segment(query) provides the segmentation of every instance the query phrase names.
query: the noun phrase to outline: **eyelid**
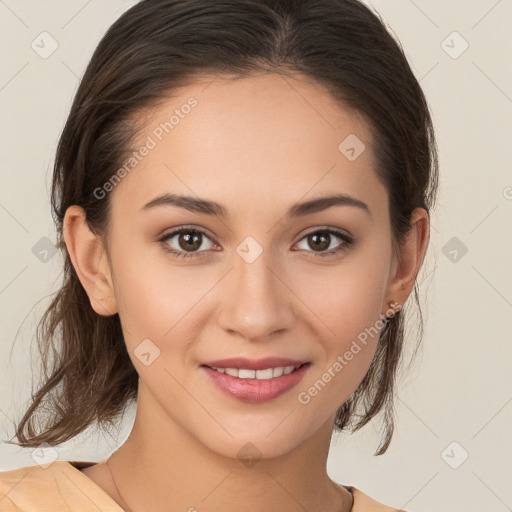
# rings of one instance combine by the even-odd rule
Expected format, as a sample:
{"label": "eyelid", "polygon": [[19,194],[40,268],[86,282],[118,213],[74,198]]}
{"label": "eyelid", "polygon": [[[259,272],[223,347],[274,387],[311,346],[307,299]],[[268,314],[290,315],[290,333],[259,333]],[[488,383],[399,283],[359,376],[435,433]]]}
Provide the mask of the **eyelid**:
{"label": "eyelid", "polygon": [[[181,225],[181,226],[174,228],[167,232],[157,237],[157,241],[165,244],[167,242],[171,239],[180,234],[184,232],[195,232],[200,234],[204,237],[210,240],[211,244],[215,246],[219,246],[214,237],[209,234],[208,230],[192,225]],[[187,252],[170,248],[168,252],[178,252],[188,254],[200,254],[208,250]]]}
{"label": "eyelid", "polygon": [[[334,254],[342,251],[349,246],[353,245],[354,239],[350,233],[340,228],[328,226],[316,226],[303,233],[297,241],[292,245],[295,246],[310,234],[322,232],[341,238],[342,242],[336,248],[318,252],[312,251],[306,251],[320,257]],[[158,241],[165,245],[167,241],[184,232],[191,231],[198,233],[210,240],[213,245],[219,247],[219,245],[206,229],[191,225],[181,225],[158,237]],[[192,251],[190,252],[171,248],[167,246],[164,250],[179,257],[188,258],[199,258],[207,255],[208,250]]]}
{"label": "eyelid", "polygon": [[341,243],[336,246],[332,249],[317,252],[308,250],[304,251],[307,253],[312,253],[314,258],[321,257],[327,257],[339,254],[354,245],[354,237],[344,229],[327,226],[318,226],[304,233],[294,245],[298,244],[308,236],[315,233],[326,233],[330,236],[334,236],[340,239]]}
{"label": "eyelid", "polygon": [[175,227],[169,228],[164,230],[161,235],[157,235],[157,239],[165,238],[171,235],[175,235],[181,232],[186,231],[196,231],[206,235],[211,239],[215,238],[208,229],[191,224],[185,224],[183,225],[179,225]]}
{"label": "eyelid", "polygon": [[301,235],[298,241],[302,240],[303,238],[311,234],[319,232],[328,232],[336,234],[338,236],[343,236],[353,241],[353,236],[347,231],[341,228],[326,225],[324,226],[319,226],[312,228]]}

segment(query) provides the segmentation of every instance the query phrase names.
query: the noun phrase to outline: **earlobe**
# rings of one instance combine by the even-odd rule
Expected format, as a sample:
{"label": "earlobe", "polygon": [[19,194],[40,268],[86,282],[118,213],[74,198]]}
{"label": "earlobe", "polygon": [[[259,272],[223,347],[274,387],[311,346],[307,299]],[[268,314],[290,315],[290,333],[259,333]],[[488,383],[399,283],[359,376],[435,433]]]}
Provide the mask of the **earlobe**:
{"label": "earlobe", "polygon": [[74,204],[66,210],[63,225],[63,237],[72,263],[76,273],[89,298],[92,307],[97,314],[104,316],[110,316],[118,312],[113,288],[109,263],[102,239],[93,233],[88,226],[84,209]]}
{"label": "earlobe", "polygon": [[429,231],[430,225],[428,212],[423,208],[418,207],[412,212],[410,223],[411,227],[401,247],[400,256],[396,264],[396,269],[388,287],[388,291],[386,301],[393,300],[401,304],[405,303],[413,288],[420,267],[424,258],[429,239]]}

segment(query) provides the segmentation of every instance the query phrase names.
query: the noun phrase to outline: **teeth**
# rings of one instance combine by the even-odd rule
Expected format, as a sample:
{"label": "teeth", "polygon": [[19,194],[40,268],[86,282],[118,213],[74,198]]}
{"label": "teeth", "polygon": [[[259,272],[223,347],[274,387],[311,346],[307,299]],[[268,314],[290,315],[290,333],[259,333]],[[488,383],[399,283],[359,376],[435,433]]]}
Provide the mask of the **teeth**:
{"label": "teeth", "polygon": [[255,373],[255,378],[263,380],[264,379],[269,379],[273,378],[273,371],[272,367],[267,369],[261,370],[256,370]]}
{"label": "teeth", "polygon": [[217,368],[213,367],[214,370],[220,373],[224,373],[237,378],[246,379],[252,379],[267,380],[272,378],[290,374],[298,367],[290,366],[283,367],[269,368],[261,370],[240,369],[232,368]]}
{"label": "teeth", "polygon": [[285,367],[283,372],[284,374],[285,375],[290,374],[295,369],[294,366],[289,366]]}
{"label": "teeth", "polygon": [[273,368],[273,376],[276,377],[282,376],[284,371],[284,367]]}
{"label": "teeth", "polygon": [[238,371],[238,378],[247,379],[254,379],[256,375],[256,370],[240,369]]}

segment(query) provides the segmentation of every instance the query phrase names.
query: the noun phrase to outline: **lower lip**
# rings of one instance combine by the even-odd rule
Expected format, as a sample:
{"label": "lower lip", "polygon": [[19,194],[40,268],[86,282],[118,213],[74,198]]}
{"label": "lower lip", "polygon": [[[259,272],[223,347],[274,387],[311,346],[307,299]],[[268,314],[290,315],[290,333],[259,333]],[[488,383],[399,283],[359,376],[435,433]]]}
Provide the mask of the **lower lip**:
{"label": "lower lip", "polygon": [[290,374],[263,380],[255,379],[242,379],[218,372],[206,366],[200,366],[218,388],[229,396],[246,402],[259,403],[269,401],[276,398],[292,388],[300,382],[310,365],[308,362]]}

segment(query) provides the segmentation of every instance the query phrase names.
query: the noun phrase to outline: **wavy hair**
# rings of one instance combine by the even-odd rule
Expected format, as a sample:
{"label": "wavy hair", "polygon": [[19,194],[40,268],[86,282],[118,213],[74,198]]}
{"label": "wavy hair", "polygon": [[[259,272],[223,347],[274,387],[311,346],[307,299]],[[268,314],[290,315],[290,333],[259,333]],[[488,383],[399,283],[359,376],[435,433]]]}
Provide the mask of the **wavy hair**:
{"label": "wavy hair", "polygon": [[[325,86],[334,98],[363,117],[371,131],[378,176],[388,191],[393,250],[397,253],[410,227],[410,214],[418,206],[429,212],[435,203],[438,184],[438,158],[433,126],[426,98],[408,63],[400,42],[392,35],[379,14],[357,0],[143,0],[125,12],[106,32],[93,54],[75,96],[57,147],[52,184],[52,213],[56,225],[58,246],[64,255],[63,281],[36,328],[44,375],[16,429],[17,445],[32,448],[44,442],[54,446],[75,437],[96,421],[102,428],[116,421],[130,400],[137,399],[138,375],[128,355],[118,314],[103,317],[95,313],[71,263],[62,235],[64,214],[70,205],[79,205],[85,210],[88,225],[95,234],[104,235],[108,229],[110,200],[98,200],[93,191],[107,182],[121,165],[137,133],[137,116],[168,98],[172,91],[207,73],[240,78],[258,72],[300,73]],[[382,411],[384,434],[376,455],[385,454],[394,432],[394,390],[402,356],[405,332],[403,315],[408,312],[408,303],[383,326],[374,358],[362,382],[337,411],[333,429],[357,431]],[[421,342],[423,327],[417,280],[414,286],[414,299],[420,313],[417,349]]]}

